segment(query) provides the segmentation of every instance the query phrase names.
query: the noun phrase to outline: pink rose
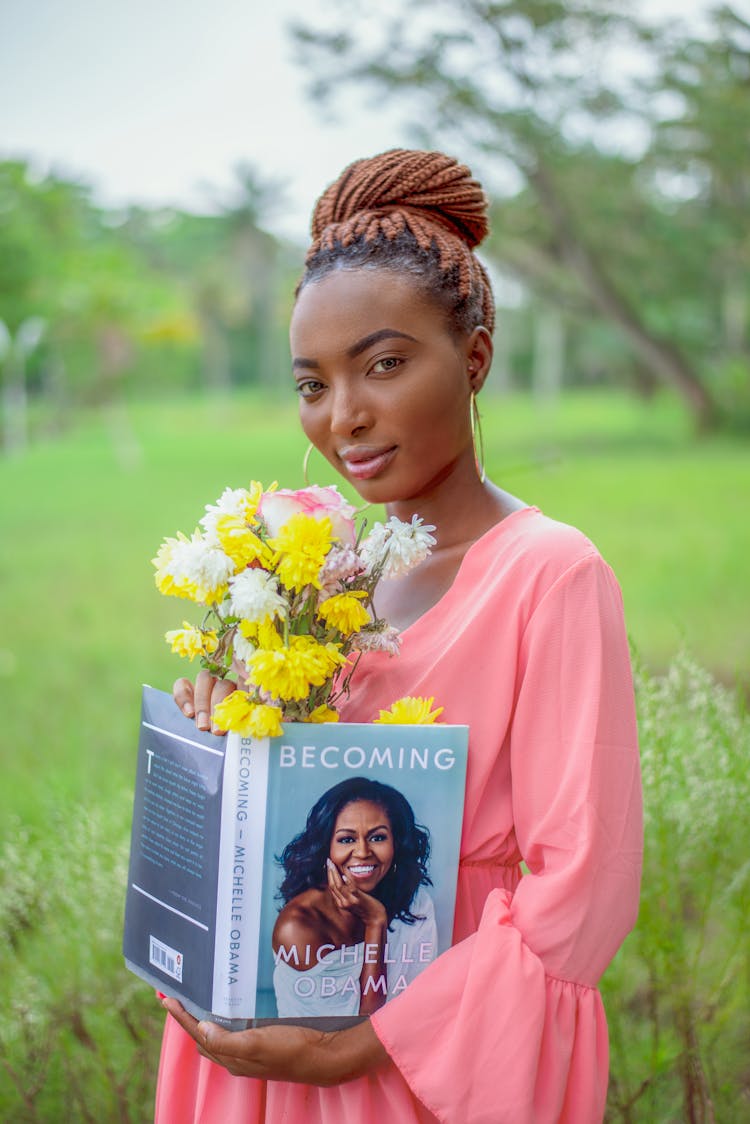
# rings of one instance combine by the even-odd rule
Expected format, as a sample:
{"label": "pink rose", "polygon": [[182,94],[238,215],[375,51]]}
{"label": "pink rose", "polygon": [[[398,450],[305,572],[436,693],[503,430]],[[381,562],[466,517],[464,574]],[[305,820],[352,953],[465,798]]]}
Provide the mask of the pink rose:
{"label": "pink rose", "polygon": [[258,508],[258,514],[265,524],[270,536],[274,537],[293,514],[302,513],[317,519],[330,518],[334,537],[344,545],[353,546],[356,540],[356,531],[354,521],[355,510],[338,491],[335,486],[323,487],[314,485],[297,491],[283,489],[273,492],[263,493]]}

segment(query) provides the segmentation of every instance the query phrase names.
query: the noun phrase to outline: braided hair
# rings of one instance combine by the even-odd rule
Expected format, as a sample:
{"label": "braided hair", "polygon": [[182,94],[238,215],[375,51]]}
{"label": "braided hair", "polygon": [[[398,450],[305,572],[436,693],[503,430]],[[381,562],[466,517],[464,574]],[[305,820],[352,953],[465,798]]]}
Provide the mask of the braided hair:
{"label": "braided hair", "polygon": [[425,292],[443,308],[452,332],[468,334],[480,324],[492,332],[495,318],[494,300],[488,273],[472,251],[488,233],[487,198],[467,167],[440,152],[394,149],[373,157],[359,160],[348,166],[320,197],[313,213],[311,244],[297,294],[307,285],[338,269],[387,269],[416,276]]}

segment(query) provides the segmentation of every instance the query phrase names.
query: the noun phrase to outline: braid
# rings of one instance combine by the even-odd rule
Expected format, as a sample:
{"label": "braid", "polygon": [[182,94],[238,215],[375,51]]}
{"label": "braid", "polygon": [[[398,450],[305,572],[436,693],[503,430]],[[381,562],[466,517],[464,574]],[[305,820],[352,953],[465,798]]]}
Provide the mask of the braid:
{"label": "braid", "polygon": [[487,234],[487,201],[480,184],[473,179],[468,168],[442,153],[397,149],[352,163],[318,200],[312,219],[313,241],[307,255],[305,273],[298,289],[337,268],[386,268],[416,274],[447,311],[453,327],[463,332],[482,324],[491,331],[494,325],[494,301],[487,272],[472,251]]}

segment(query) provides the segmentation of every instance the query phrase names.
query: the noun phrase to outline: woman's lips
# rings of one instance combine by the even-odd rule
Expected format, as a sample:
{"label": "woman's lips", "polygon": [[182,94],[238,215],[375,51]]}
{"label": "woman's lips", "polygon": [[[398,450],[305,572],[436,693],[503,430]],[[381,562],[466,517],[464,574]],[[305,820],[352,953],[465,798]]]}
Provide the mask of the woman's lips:
{"label": "woman's lips", "polygon": [[368,479],[374,477],[384,470],[394,457],[397,450],[395,446],[386,449],[360,450],[345,451],[339,454],[340,458],[344,464],[349,475],[357,479]]}
{"label": "woman's lips", "polygon": [[355,879],[365,880],[371,877],[376,868],[374,864],[356,864],[347,867],[347,872]]}

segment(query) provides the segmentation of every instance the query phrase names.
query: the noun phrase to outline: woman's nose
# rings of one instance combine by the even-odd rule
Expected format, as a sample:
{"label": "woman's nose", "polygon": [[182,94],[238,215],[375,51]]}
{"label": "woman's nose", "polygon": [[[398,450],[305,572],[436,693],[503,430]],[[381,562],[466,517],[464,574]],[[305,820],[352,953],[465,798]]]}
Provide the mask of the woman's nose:
{"label": "woman's nose", "polygon": [[354,847],[354,853],[355,857],[365,857],[369,855],[370,848],[369,847],[369,841],[365,838],[356,840]]}
{"label": "woman's nose", "polygon": [[330,423],[331,431],[338,436],[347,438],[368,429],[372,423],[368,409],[362,397],[349,387],[336,389],[333,394]]}

